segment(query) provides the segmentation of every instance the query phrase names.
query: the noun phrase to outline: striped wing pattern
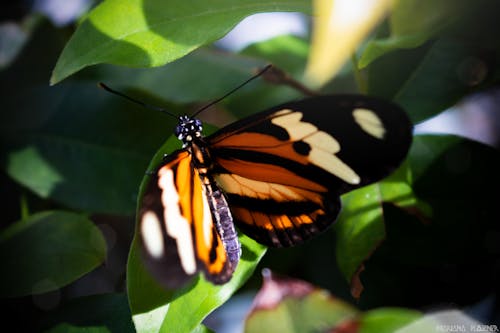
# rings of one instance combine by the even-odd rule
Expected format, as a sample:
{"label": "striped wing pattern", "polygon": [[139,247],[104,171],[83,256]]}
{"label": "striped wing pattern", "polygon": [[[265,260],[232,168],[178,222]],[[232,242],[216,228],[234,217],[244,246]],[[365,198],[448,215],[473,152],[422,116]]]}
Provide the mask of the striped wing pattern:
{"label": "striped wing pattern", "polygon": [[221,189],[225,192],[236,224],[241,230],[261,243],[273,247],[291,246],[302,243],[322,231],[334,222],[340,211],[340,195],[350,190],[375,182],[386,176],[400,164],[406,155],[411,141],[411,125],[403,111],[391,103],[372,98],[355,95],[338,95],[334,96],[317,97],[283,105],[237,122],[223,129],[207,139],[215,166],[212,172]]}

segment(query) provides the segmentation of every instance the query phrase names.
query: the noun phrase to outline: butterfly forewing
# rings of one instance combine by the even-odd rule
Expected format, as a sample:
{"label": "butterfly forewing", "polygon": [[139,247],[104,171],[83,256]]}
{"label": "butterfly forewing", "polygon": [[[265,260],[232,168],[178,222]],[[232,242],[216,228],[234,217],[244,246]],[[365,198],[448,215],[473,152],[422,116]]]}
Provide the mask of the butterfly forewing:
{"label": "butterfly forewing", "polygon": [[219,185],[226,193],[236,224],[246,233],[260,242],[272,246],[291,246],[307,240],[333,223],[340,210],[340,195],[348,191],[377,181],[386,176],[402,162],[410,146],[412,127],[404,111],[392,103],[356,94],[316,97],[282,105],[232,124],[206,139],[215,165],[213,173]]}
{"label": "butterfly forewing", "polygon": [[207,279],[218,284],[226,282],[231,278],[232,268],[227,259],[227,255],[213,221],[212,216],[198,171],[192,165],[192,155],[186,150],[180,150],[167,157],[164,162],[152,176],[143,197],[139,213],[140,237],[143,255],[147,265],[155,276],[168,287],[175,288],[184,284],[190,277],[198,272],[203,271]]}

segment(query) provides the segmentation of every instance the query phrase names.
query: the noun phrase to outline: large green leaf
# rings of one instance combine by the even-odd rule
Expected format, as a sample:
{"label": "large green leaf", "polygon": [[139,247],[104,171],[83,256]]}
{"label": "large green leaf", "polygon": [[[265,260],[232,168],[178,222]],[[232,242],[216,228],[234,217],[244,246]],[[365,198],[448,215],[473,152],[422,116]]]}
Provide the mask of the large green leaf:
{"label": "large green leaf", "polygon": [[102,3],[92,10],[78,28],[60,56],[52,75],[51,82],[56,83],[77,71],[87,66],[100,63],[107,63],[137,67],[159,66],[179,58],[201,46],[221,38],[246,16],[259,12],[280,11],[294,11],[309,12],[310,3],[302,0],[253,1],[247,0],[235,2],[230,0],[204,1],[194,0],[181,2],[158,0],[109,0]]}
{"label": "large green leaf", "polygon": [[337,238],[336,251],[337,262],[346,280],[350,282],[364,261],[368,258],[385,236],[381,194],[379,184],[375,184],[349,193],[343,196],[342,201],[344,206],[338,221],[335,226]]}
{"label": "large green leaf", "polygon": [[83,216],[78,214],[59,211],[36,213],[25,220],[14,223],[0,234],[0,261],[4,268],[0,277],[0,296],[9,297],[43,293],[62,287],[74,281],[95,268],[104,261],[106,254],[106,244],[100,231],[93,223]]}
{"label": "large green leaf", "polygon": [[352,280],[360,269],[364,261],[368,259],[385,237],[383,202],[390,202],[401,207],[416,205],[418,201],[408,183],[408,167],[405,163],[391,176],[379,183],[373,184],[348,193],[342,197],[343,209],[334,228],[337,234],[336,252],[337,262],[340,269],[347,281],[354,283]]}

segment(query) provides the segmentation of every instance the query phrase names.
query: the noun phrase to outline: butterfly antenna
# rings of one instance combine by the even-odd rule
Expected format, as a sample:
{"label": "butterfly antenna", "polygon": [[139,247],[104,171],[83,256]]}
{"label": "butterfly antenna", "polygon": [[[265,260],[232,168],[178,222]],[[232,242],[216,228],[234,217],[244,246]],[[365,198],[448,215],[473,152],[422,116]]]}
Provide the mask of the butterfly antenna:
{"label": "butterfly antenna", "polygon": [[170,112],[163,108],[148,104],[136,99],[122,93],[118,91],[112,89],[108,86],[101,82],[98,83],[98,84],[100,88],[101,88],[109,92],[124,98],[130,101],[149,109],[162,112],[171,116],[175,118],[178,118],[178,116]]}
{"label": "butterfly antenna", "polygon": [[195,112],[191,117],[195,117],[203,111],[224,99],[242,87],[260,76],[272,67],[272,64],[269,64],[262,69],[256,74],[245,81],[227,93],[221,97],[215,100],[204,106]]}

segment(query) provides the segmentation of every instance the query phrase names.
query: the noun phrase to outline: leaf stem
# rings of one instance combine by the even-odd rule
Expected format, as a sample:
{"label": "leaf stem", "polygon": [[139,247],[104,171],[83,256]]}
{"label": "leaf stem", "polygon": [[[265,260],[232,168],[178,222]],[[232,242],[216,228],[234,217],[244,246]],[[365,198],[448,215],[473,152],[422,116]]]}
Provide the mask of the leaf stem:
{"label": "leaf stem", "polygon": [[357,84],[358,90],[359,92],[363,94],[367,94],[368,90],[366,79],[363,75],[363,73],[359,70],[357,54],[353,53],[351,57],[351,60],[353,65],[354,77]]}
{"label": "leaf stem", "polygon": [[21,219],[19,220],[24,220],[28,218],[30,216],[28,202],[27,197],[25,193],[22,193],[20,197],[20,215]]}

